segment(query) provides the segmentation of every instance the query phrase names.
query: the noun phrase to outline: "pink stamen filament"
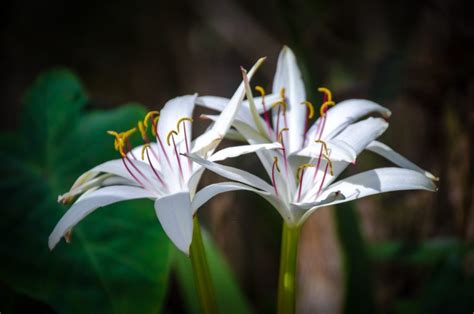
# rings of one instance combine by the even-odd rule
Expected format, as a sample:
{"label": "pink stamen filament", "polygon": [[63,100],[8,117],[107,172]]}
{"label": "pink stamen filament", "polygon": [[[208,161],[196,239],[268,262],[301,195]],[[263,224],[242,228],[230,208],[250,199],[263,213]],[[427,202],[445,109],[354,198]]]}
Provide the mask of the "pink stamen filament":
{"label": "pink stamen filament", "polygon": [[[187,134],[186,129],[186,125],[184,120],[183,125],[184,135],[186,150],[187,154],[189,154],[190,153],[189,148]],[[192,163],[191,159],[187,158],[188,160],[189,171],[192,172]]]}
{"label": "pink stamen filament", "polygon": [[275,133],[276,139],[274,140],[278,141],[279,130],[280,124],[280,116],[281,106],[278,107],[277,115],[276,126],[276,131]]}
{"label": "pink stamen filament", "polygon": [[322,157],[323,150],[323,146],[321,143],[321,147],[317,163],[317,165],[316,165],[313,177],[313,183],[316,179],[319,168]]}
{"label": "pink stamen filament", "polygon": [[300,201],[302,189],[303,178],[305,170],[304,168],[302,169],[301,170],[301,174],[299,180],[298,199],[297,197],[297,199],[298,203]]}
{"label": "pink stamen filament", "polygon": [[122,161],[125,167],[128,172],[138,184],[144,188],[145,188],[144,184],[133,174],[131,170],[127,165],[126,161],[125,161],[126,159],[129,160],[128,157],[122,157]]}
{"label": "pink stamen filament", "polygon": [[181,179],[183,183],[184,181],[184,177],[183,172],[179,155],[175,141],[174,136],[172,133],[171,136],[174,148],[175,153],[179,168]]}
{"label": "pink stamen filament", "polygon": [[165,157],[170,168],[172,167],[170,160],[162,142],[157,129],[157,123],[154,123],[154,126],[153,126],[155,130],[156,137],[163,153]]}
{"label": "pink stamen filament", "polygon": [[[138,167],[127,157],[125,157],[130,164],[136,172],[138,172],[139,175],[152,187],[153,187],[153,185],[148,178],[144,175],[142,171],[140,171]],[[143,184],[142,186],[145,188],[145,187]],[[129,170],[130,174],[133,174],[130,172]]]}
{"label": "pink stamen filament", "polygon": [[264,112],[264,117],[268,130],[269,136],[271,136],[273,130],[271,124],[269,114],[266,109],[266,106],[264,96],[262,96],[262,105]]}
{"label": "pink stamen filament", "polygon": [[329,162],[326,162],[326,165],[322,180],[317,193],[316,196],[316,198],[319,197],[320,194],[322,190],[323,184],[324,184],[327,173],[328,172]]}
{"label": "pink stamen filament", "polygon": [[132,150],[132,147],[129,139],[127,136],[126,141],[126,143],[128,151],[132,156],[134,160],[138,160],[137,159]]}
{"label": "pink stamen filament", "polygon": [[279,195],[276,183],[275,176],[276,162],[274,162],[272,168],[272,184],[274,188],[275,192],[275,194],[278,198]]}
{"label": "pink stamen filament", "polygon": [[151,168],[155,175],[162,185],[162,186],[167,188],[167,186],[165,182],[163,181],[161,177],[156,170],[155,167],[154,167],[149,154],[148,149],[146,149],[146,152],[147,158],[149,162]]}

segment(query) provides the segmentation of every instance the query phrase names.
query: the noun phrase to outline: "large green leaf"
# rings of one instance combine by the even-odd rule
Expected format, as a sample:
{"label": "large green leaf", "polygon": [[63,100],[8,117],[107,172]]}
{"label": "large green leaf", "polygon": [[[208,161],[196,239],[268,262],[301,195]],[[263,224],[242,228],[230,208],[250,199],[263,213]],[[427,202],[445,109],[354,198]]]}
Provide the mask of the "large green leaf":
{"label": "large green leaf", "polygon": [[122,203],[101,209],[89,216],[74,230],[71,244],[67,245],[63,242],[51,253],[47,246],[48,235],[67,208],[56,203],[57,196],[67,191],[78,175],[99,163],[118,156],[113,149],[112,138],[105,133],[109,128],[122,130],[132,126],[145,113],[143,107],[138,105],[126,105],[118,109],[105,112],[83,112],[87,97],[79,81],[70,71],[60,69],[48,72],[40,76],[25,96],[22,131],[17,134],[2,134],[0,159],[2,210],[2,218],[0,222],[0,254],[2,262],[0,269],[1,280],[12,289],[49,304],[56,310],[63,313],[155,313],[160,310],[166,291],[171,261],[170,244],[161,228],[153,210],[152,202],[147,200]]}
{"label": "large green leaf", "polygon": [[[214,287],[218,305],[221,313],[238,314],[251,313],[250,308],[235,279],[227,263],[210,237],[204,234],[204,245]],[[199,302],[195,287],[194,279],[192,271],[192,266],[189,258],[182,253],[176,250],[175,259],[175,265],[177,277],[184,301],[187,313],[200,314],[200,309]]]}

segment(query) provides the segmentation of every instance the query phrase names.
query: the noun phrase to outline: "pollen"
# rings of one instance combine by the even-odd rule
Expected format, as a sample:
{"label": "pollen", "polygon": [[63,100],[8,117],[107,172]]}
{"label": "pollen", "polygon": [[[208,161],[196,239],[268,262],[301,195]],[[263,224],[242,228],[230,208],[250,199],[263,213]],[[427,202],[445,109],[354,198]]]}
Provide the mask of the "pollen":
{"label": "pollen", "polygon": [[282,129],[281,129],[278,135],[278,142],[282,143],[282,138],[283,134],[281,134],[285,131],[289,131],[289,128],[284,128]]}
{"label": "pollen", "polygon": [[330,175],[333,176],[334,176],[333,165],[331,161],[327,155],[323,154],[323,157],[328,163],[330,171]]}
{"label": "pollen", "polygon": [[276,155],[273,159],[274,163],[273,161],[273,165],[280,174],[280,169],[278,163],[278,158]]}
{"label": "pollen", "polygon": [[146,149],[147,149],[151,146],[150,145],[148,142],[147,144],[143,145],[141,152],[141,159],[143,160],[145,159],[145,155]]}
{"label": "pollen", "polygon": [[179,134],[180,130],[180,125],[183,121],[184,124],[185,121],[189,121],[191,124],[193,121],[193,119],[189,117],[184,117],[180,119],[179,119],[177,123],[177,131]]}
{"label": "pollen", "polygon": [[142,121],[138,121],[138,128],[141,134],[142,139],[146,142],[148,142],[148,138],[146,133],[147,131],[147,125],[146,127]]}
{"label": "pollen", "polygon": [[319,87],[321,88],[318,88],[318,91],[323,93],[327,96],[326,97],[325,101],[332,101],[332,95],[331,91],[327,88],[323,87]]}
{"label": "pollen", "polygon": [[143,125],[144,123],[145,127],[148,127],[148,121],[151,119],[153,119],[153,123],[155,118],[156,119],[157,116],[158,118],[160,114],[159,111],[151,111],[147,113],[143,120]]}
{"label": "pollen", "polygon": [[257,85],[255,88],[256,91],[260,93],[263,98],[266,94],[266,93],[263,87]]}
{"label": "pollen", "polygon": [[297,169],[297,176],[298,182],[301,178],[301,175],[304,170],[304,169],[312,167],[315,167],[315,165],[311,164],[304,164],[300,165]]}
{"label": "pollen", "polygon": [[336,104],[332,101],[327,101],[325,102],[324,102],[322,106],[320,108],[320,115],[321,117],[325,115],[329,106],[333,106]]}
{"label": "pollen", "polygon": [[166,141],[167,141],[168,146],[172,145],[171,144],[170,140],[171,140],[172,135],[176,135],[177,137],[178,133],[174,130],[170,131],[167,135]]}
{"label": "pollen", "polygon": [[316,140],[313,142],[318,143],[319,143],[323,145],[323,148],[326,155],[328,155],[328,150],[327,145],[324,141],[320,140]]}
{"label": "pollen", "polygon": [[307,107],[309,111],[308,115],[308,119],[312,119],[314,116],[314,111],[315,113],[314,107],[312,103],[308,101],[305,101],[301,103],[301,105],[305,105]]}

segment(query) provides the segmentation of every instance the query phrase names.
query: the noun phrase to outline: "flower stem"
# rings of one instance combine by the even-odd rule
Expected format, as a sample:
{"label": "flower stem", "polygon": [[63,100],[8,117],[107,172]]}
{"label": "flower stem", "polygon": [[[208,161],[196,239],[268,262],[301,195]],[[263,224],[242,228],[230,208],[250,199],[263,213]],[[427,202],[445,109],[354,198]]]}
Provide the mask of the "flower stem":
{"label": "flower stem", "polygon": [[218,313],[216,300],[212,282],[205,252],[199,222],[197,216],[194,216],[193,221],[193,236],[190,248],[190,257],[193,270],[196,288],[198,295],[202,311],[202,313],[209,314],[213,314]]}
{"label": "flower stem", "polygon": [[280,266],[278,289],[278,303],[277,314],[290,314],[295,313],[296,289],[296,264],[297,260],[298,244],[301,228],[300,226],[291,226],[284,222],[283,225],[281,249]]}

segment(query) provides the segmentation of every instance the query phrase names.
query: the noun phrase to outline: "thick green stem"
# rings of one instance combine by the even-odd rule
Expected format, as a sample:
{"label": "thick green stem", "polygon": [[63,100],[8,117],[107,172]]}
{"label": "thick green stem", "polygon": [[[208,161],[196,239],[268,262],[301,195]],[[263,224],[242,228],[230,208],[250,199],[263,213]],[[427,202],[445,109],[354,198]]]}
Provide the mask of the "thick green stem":
{"label": "thick green stem", "polygon": [[296,295],[296,269],[298,244],[301,228],[300,226],[291,226],[284,222],[283,225],[281,249],[280,266],[278,289],[278,303],[277,314],[290,314],[295,313]]}
{"label": "thick green stem", "polygon": [[193,236],[190,248],[190,257],[193,270],[196,288],[201,306],[202,313],[209,314],[213,314],[218,313],[216,300],[210,273],[204,248],[199,222],[197,216],[194,216],[193,221]]}

